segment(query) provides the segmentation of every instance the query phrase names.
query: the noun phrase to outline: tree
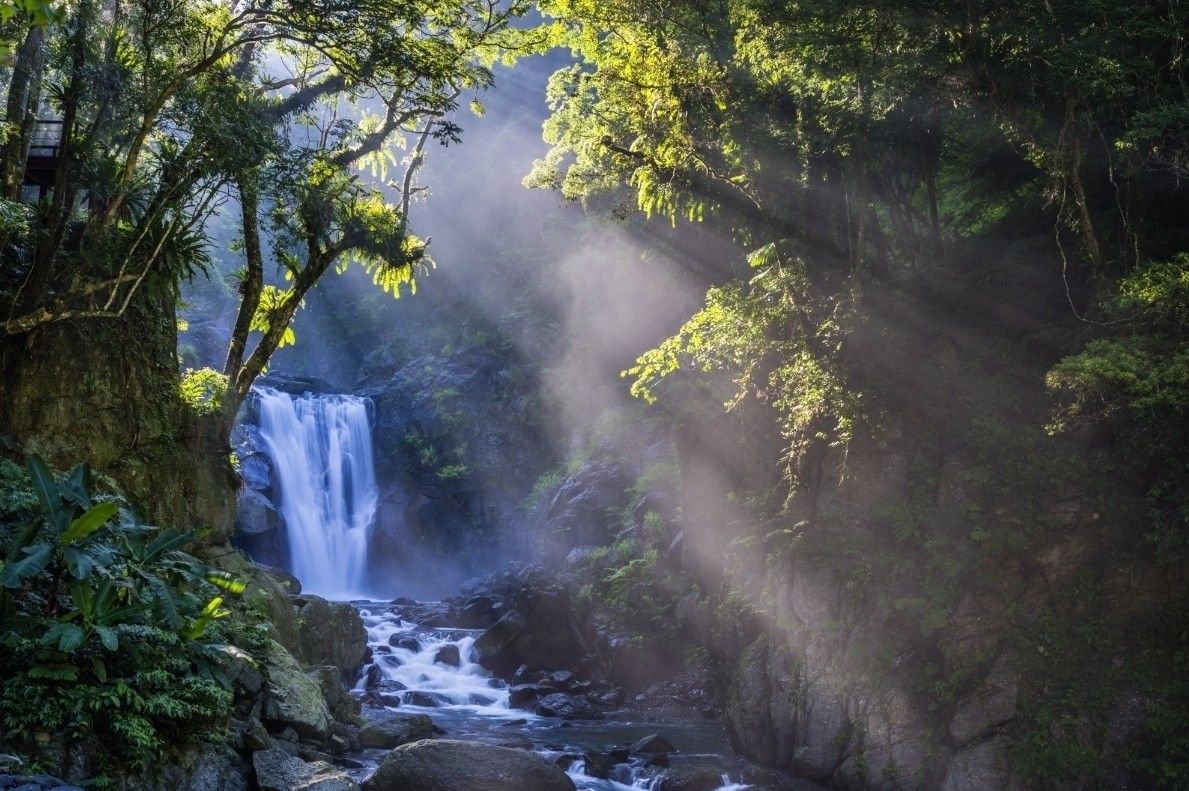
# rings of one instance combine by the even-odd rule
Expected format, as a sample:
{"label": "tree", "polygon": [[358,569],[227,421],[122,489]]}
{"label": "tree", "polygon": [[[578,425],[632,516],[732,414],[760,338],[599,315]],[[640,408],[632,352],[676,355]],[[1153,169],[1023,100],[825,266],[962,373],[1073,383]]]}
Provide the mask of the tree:
{"label": "tree", "polygon": [[[35,358],[56,355],[86,339],[103,339],[91,371],[114,365],[146,377],[146,391],[176,393],[173,316],[179,279],[200,275],[211,262],[211,219],[238,213],[245,263],[240,282],[241,303],[223,372],[230,382],[215,435],[225,435],[238,404],[286,336],[301,300],[331,268],[358,262],[389,292],[409,283],[429,264],[424,245],[408,228],[410,201],[420,189],[415,178],[429,144],[457,142],[462,130],[451,118],[463,94],[491,85],[490,64],[522,45],[525,35],[512,25],[527,10],[527,0],[419,0],[413,3],[379,0],[347,4],[316,0],[238,3],[75,0],[54,18],[39,18],[35,11],[11,15],[0,34],[16,54],[7,87],[7,136],[0,164],[1,295],[6,308],[0,326],[11,410],[0,429],[20,436],[39,432],[17,403],[47,382]],[[27,201],[23,186],[39,119],[47,110],[60,130],[51,189],[40,202]],[[133,342],[154,345],[157,357],[114,364]],[[384,186],[361,170],[387,178],[387,165],[400,163],[404,173]],[[160,423],[177,423],[176,407],[164,403]],[[163,441],[178,430],[157,425],[154,435]],[[135,492],[147,504],[153,495]]]}

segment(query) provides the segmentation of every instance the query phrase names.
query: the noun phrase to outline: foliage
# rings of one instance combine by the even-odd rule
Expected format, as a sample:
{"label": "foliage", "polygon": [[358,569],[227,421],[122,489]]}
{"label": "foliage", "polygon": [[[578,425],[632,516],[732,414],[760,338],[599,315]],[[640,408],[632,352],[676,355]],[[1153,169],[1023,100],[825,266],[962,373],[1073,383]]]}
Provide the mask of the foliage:
{"label": "foliage", "polygon": [[133,510],[112,499],[93,496],[91,470],[83,463],[58,480],[40,457],[30,455],[26,464],[40,514],[11,541],[0,574],[0,639],[6,648],[3,658],[4,694],[0,709],[10,741],[31,743],[37,732],[46,730],[72,738],[95,734],[107,745],[112,768],[150,769],[163,760],[168,745],[207,738],[229,712],[228,681],[221,671],[219,646],[203,639],[209,625],[227,615],[220,592],[242,594],[245,584],[181,551],[194,535],[144,524]]}
{"label": "foliage", "polygon": [[218,413],[222,408],[222,402],[228,388],[228,380],[226,376],[209,368],[195,369],[185,369],[178,386],[182,400],[198,415]]}
{"label": "foliage", "polygon": [[[0,43],[15,55],[6,94],[9,118],[36,114],[47,104],[62,126],[60,160],[51,197],[23,221],[19,208],[25,163],[21,155],[36,129],[12,123],[0,168],[0,231],[8,243],[0,270],[0,294],[8,306],[0,333],[14,336],[54,322],[119,318],[144,301],[175,301],[178,280],[206,274],[219,225],[234,221],[225,210],[229,193],[239,198],[240,251],[245,259],[238,295],[240,306],[222,374],[229,380],[224,406],[233,412],[276,349],[294,340],[290,325],[306,294],[331,270],[356,261],[382,290],[396,295],[432,265],[424,243],[409,232],[410,202],[424,189],[415,182],[430,143],[458,142],[462,129],[450,119],[462,94],[489,87],[493,62],[530,48],[528,34],[512,26],[528,9],[527,0],[378,0],[351,7],[321,0],[282,7],[254,0],[233,8],[210,2],[162,4],[137,1],[105,10],[94,0],[58,6],[23,0],[0,5],[0,15],[27,14],[56,24],[4,26]],[[400,162],[403,171],[390,181],[388,166]]]}
{"label": "foliage", "polygon": [[721,369],[731,372],[737,390],[725,406],[730,410],[749,397],[772,404],[782,416],[782,428],[790,446],[790,460],[797,461],[814,440],[845,444],[864,413],[863,394],[850,383],[840,363],[853,304],[848,299],[816,296],[808,279],[804,261],[786,256],[787,242],[770,244],[749,256],[750,265],[759,272],[746,284],[732,283],[709,290],[705,307],[691,318],[676,335],[640,357],[623,375],[636,377],[631,393],[655,402],[653,389],[660,380],[684,368],[704,373]]}
{"label": "foliage", "polygon": [[1121,281],[1117,296],[1107,305],[1106,313],[1112,319],[1110,335],[1091,341],[1081,353],[1062,359],[1047,375],[1048,386],[1062,401],[1049,430],[1056,432],[1065,431],[1101,422],[1117,439],[1116,456],[1145,486],[1151,506],[1152,536],[1168,559],[1183,557],[1189,545],[1189,459],[1184,452],[1189,445],[1189,350],[1185,342],[1189,334],[1189,254],[1183,252],[1168,262],[1149,263]]}

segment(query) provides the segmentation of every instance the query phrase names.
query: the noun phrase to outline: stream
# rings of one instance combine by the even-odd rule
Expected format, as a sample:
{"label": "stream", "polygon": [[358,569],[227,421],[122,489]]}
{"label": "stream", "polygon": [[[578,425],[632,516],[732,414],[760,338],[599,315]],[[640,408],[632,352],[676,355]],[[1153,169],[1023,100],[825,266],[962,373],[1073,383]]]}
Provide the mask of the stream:
{"label": "stream", "polygon": [[[587,776],[582,757],[587,751],[605,752],[626,747],[649,735],[660,734],[677,749],[670,756],[670,766],[692,765],[717,768],[723,776],[719,791],[739,791],[755,787],[741,783],[741,777],[750,764],[733,756],[723,724],[710,720],[667,724],[618,718],[616,712],[608,712],[605,720],[560,720],[509,707],[507,686],[474,662],[472,645],[482,630],[425,628],[398,618],[386,602],[355,601],[368,632],[374,660],[364,668],[354,693],[363,695],[369,669],[374,665],[383,680],[403,685],[404,689],[391,694],[400,698],[400,705],[383,707],[398,712],[427,714],[447,738],[531,749],[566,768],[578,789],[585,791],[629,791],[654,788],[661,772],[634,754],[630,762],[617,764],[609,780]],[[358,781],[372,772],[387,750],[364,750],[363,767],[351,772]],[[458,666],[434,660],[445,645],[458,647]]]}

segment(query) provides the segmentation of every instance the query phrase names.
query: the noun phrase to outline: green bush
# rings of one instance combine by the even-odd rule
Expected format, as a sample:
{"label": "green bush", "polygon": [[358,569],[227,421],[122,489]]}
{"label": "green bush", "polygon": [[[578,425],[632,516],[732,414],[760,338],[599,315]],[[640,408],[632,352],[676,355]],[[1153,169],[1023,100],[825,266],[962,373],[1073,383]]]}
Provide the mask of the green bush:
{"label": "green bush", "polygon": [[37,515],[11,538],[0,571],[0,672],[3,692],[0,705],[5,740],[18,749],[31,749],[42,732],[96,741],[103,747],[96,754],[105,772],[149,771],[163,764],[173,746],[215,739],[230,710],[229,682],[221,669],[222,648],[206,635],[209,624],[227,614],[221,593],[241,594],[245,584],[181,551],[194,534],[148,525],[115,498],[92,496],[92,472],[82,463],[58,481],[41,458],[31,455],[26,462]]}

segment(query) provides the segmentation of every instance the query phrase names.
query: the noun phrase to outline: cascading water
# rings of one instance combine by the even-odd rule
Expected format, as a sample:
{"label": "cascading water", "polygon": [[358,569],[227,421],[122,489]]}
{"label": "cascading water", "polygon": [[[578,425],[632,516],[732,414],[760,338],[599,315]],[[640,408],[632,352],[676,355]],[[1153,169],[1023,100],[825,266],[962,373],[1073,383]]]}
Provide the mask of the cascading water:
{"label": "cascading water", "polygon": [[259,429],[272,460],[279,485],[279,509],[285,523],[290,550],[290,568],[307,591],[334,600],[366,598],[367,551],[369,535],[378,503],[367,402],[354,396],[309,394],[294,396],[262,386],[256,389],[259,397]]}

